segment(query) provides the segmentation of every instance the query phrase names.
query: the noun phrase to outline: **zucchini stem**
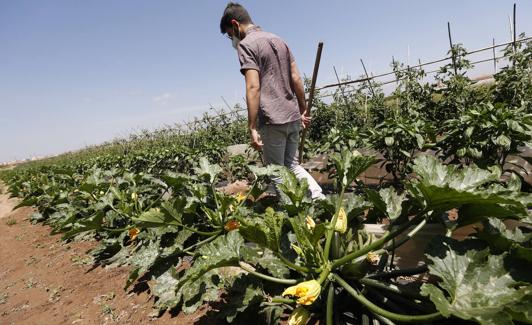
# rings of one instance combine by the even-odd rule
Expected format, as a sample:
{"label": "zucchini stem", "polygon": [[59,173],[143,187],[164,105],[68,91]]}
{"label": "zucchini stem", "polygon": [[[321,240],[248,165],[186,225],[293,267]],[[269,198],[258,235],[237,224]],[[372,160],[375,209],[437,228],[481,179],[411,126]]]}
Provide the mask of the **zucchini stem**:
{"label": "zucchini stem", "polygon": [[239,262],[239,267],[245,271],[255,276],[264,280],[281,284],[290,285],[297,284],[299,281],[295,279],[283,279],[270,276],[257,272],[247,265],[242,262]]}
{"label": "zucchini stem", "polygon": [[411,315],[399,314],[388,311],[374,304],[352,287],[339,276],[337,274],[333,274],[334,280],[346,290],[350,295],[367,308],[372,312],[394,321],[409,323],[416,322],[428,322],[440,319],[443,317],[441,313],[437,312],[429,314],[421,315]]}

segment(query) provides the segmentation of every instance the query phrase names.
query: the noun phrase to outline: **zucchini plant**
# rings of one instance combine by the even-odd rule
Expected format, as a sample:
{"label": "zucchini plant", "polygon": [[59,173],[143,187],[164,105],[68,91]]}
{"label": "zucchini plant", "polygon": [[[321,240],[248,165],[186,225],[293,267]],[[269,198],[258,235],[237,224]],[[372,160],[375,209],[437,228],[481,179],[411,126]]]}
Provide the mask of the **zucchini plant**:
{"label": "zucchini plant", "polygon": [[[284,311],[291,311],[289,322],[303,324],[311,317],[322,319],[328,324],[341,323],[359,323],[366,317],[385,322],[430,322],[452,317],[476,321],[482,324],[495,324],[502,320],[509,324],[514,320],[531,321],[527,308],[532,294],[532,285],[522,276],[511,272],[520,265],[531,265],[531,238],[520,230],[508,231],[500,220],[511,218],[530,224],[528,209],[530,195],[515,191],[519,186],[517,178],[507,185],[499,183],[500,170],[486,170],[473,167],[459,168],[443,165],[433,156],[421,156],[415,159],[413,169],[417,177],[405,183],[405,191],[401,194],[390,188],[360,196],[347,195],[346,190],[361,172],[374,163],[374,159],[345,151],[333,157],[339,194],[319,203],[308,202],[303,194],[307,184],[297,182],[291,173],[281,173],[284,180],[282,190],[287,199],[281,203],[280,210],[269,207],[262,212],[250,212],[237,215],[238,227],[208,244],[199,253],[203,255],[188,269],[180,273],[171,272],[174,288],[171,304],[178,302],[179,293],[190,285],[211,288],[223,283],[212,284],[213,272],[221,267],[234,266],[242,269],[239,284],[225,283],[229,301],[222,313],[228,321],[237,320],[240,313],[261,311],[270,317],[275,307],[277,320]],[[445,223],[449,233],[433,240],[427,252],[427,263],[413,270],[381,270],[382,256],[407,242],[430,221],[439,220],[438,215],[453,208],[458,209],[459,219],[453,223]],[[391,221],[383,237],[376,238],[363,231],[362,216],[367,209],[383,215]],[[455,228],[480,221],[488,225],[473,238],[460,242],[448,238]],[[427,272],[437,278],[437,282],[414,285],[395,280],[400,276]],[[242,295],[242,281],[250,285]],[[235,301],[232,297],[233,289],[240,293]],[[494,238],[500,238],[500,244],[495,244]]]}

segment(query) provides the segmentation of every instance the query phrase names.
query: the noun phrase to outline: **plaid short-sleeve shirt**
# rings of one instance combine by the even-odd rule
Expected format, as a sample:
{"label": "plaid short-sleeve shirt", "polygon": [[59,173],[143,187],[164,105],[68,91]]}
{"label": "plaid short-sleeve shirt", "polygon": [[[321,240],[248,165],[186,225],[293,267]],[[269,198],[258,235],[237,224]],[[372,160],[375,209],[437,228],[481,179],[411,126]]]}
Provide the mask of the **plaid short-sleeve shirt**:
{"label": "plaid short-sleeve shirt", "polygon": [[239,44],[237,48],[238,56],[241,67],[241,73],[244,74],[246,70],[253,69],[259,71],[260,85],[260,104],[258,116],[258,123],[259,127],[265,124],[284,124],[298,120],[301,116],[291,80],[291,63],[295,60],[286,43],[279,37],[271,33],[262,31],[259,26],[252,26],[246,32],[246,37]]}

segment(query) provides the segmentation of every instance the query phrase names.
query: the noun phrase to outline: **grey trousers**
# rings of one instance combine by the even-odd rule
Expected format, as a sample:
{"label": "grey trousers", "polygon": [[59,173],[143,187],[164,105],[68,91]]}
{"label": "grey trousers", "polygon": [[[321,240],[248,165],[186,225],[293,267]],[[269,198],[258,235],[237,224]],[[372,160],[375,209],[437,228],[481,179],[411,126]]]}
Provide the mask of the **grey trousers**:
{"label": "grey trousers", "polygon": [[[272,164],[285,166],[291,170],[298,179],[306,179],[308,183],[310,192],[312,199],[323,198],[322,189],[312,176],[302,167],[299,165],[298,158],[299,134],[301,127],[301,120],[296,121],[283,124],[272,124],[262,126],[259,131],[263,145],[262,149],[264,161],[266,165]],[[277,184],[281,184],[281,179],[277,177],[272,179]]]}

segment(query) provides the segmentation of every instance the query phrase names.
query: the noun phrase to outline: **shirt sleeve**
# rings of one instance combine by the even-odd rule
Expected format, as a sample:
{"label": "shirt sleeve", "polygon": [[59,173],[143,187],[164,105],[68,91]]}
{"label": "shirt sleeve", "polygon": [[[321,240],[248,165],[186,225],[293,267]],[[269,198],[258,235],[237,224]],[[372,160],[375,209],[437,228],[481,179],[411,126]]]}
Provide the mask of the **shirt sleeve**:
{"label": "shirt sleeve", "polygon": [[287,46],[286,46],[288,51],[289,59],[290,63],[296,62],[295,61],[295,59],[289,47]]}
{"label": "shirt sleeve", "polygon": [[251,48],[247,45],[240,43],[237,48],[237,49],[239,60],[241,67],[240,71],[244,75],[246,70],[251,69],[252,69],[256,70],[260,72],[260,70],[258,64],[257,56],[256,55]]}

